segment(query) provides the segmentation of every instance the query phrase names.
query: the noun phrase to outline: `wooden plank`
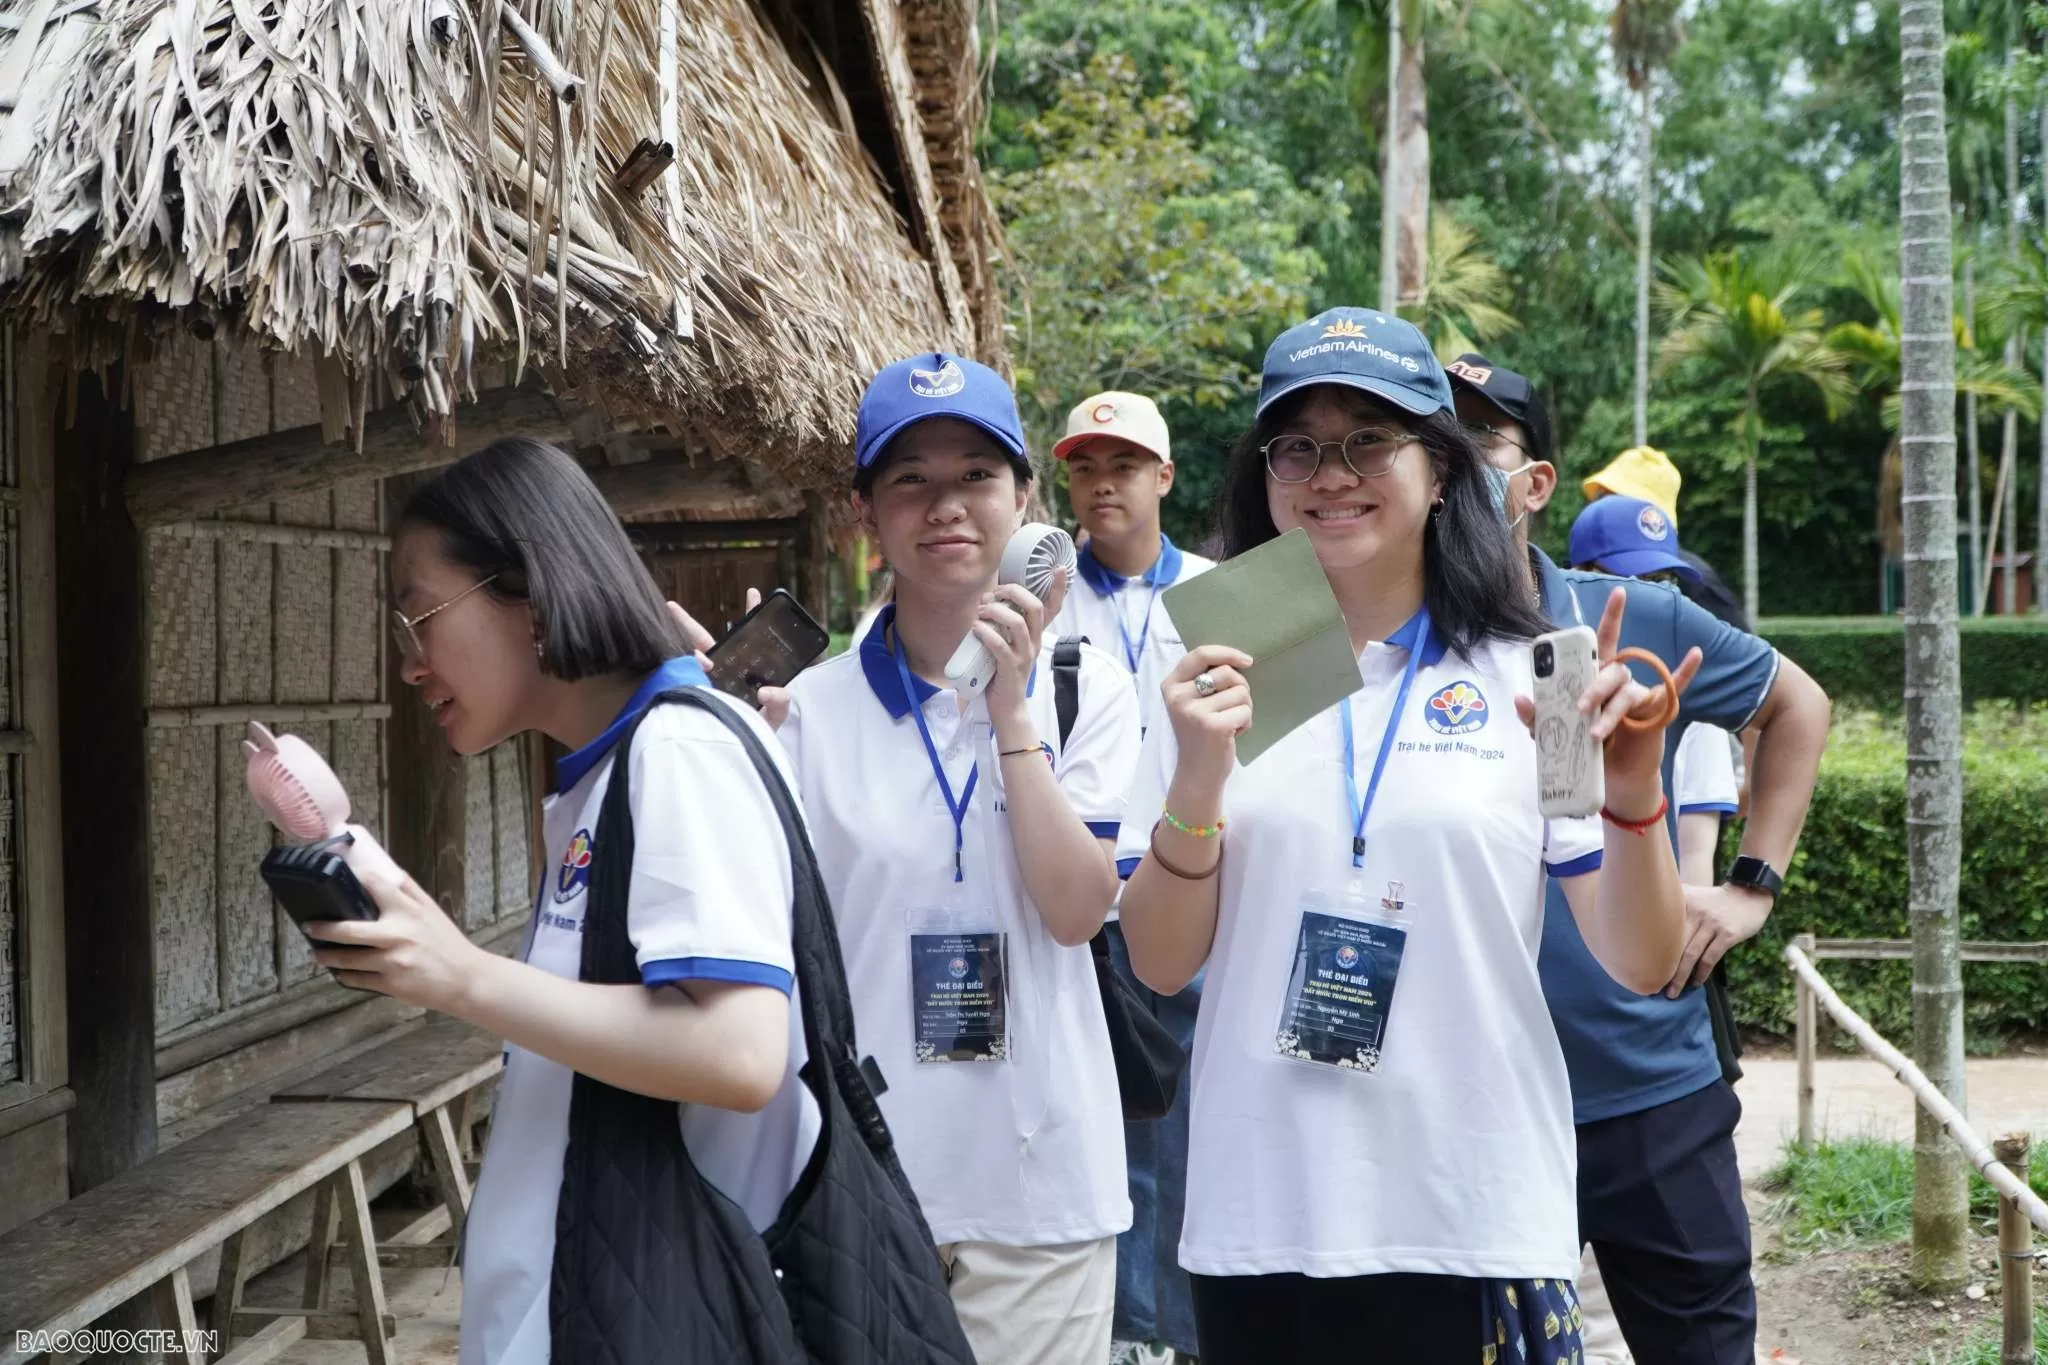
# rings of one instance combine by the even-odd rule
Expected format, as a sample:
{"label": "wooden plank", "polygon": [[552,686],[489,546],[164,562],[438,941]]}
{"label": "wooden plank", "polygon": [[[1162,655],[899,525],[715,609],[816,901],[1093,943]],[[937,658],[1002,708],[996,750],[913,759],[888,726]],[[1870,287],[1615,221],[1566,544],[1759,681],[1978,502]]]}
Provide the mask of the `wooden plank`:
{"label": "wooden plank", "polygon": [[253,1267],[247,1253],[249,1249],[250,1228],[242,1228],[230,1235],[224,1243],[209,1311],[209,1327],[216,1335],[218,1345],[223,1347],[232,1341],[235,1315],[242,1308],[246,1281]]}
{"label": "wooden plank", "polygon": [[[1818,939],[1811,957],[1823,960],[1911,960],[1912,944],[1906,940],[1856,939]],[[1961,959],[1966,962],[2048,962],[2048,942],[2027,942],[1964,941],[1960,946]]]}
{"label": "wooden plank", "polygon": [[79,1103],[68,1119],[73,1188],[85,1191],[151,1156],[157,1141],[153,1042],[155,1001],[147,807],[149,770],[140,722],[145,703],[142,540],[120,495],[136,449],[132,422],[103,395],[97,375],[78,376],[78,407],[71,428],[59,434],[56,458],[56,596],[65,606],[57,622],[59,740],[66,767],[62,827],[78,835],[62,843],[71,1076]]}
{"label": "wooden plank", "polygon": [[391,706],[381,703],[343,703],[312,705],[285,703],[247,703],[233,706],[151,708],[145,720],[150,730],[197,729],[244,726],[251,721],[261,721],[272,728],[305,726],[335,720],[383,720],[391,714]]}
{"label": "wooden plank", "polygon": [[67,1154],[66,1120],[62,1114],[46,1116],[43,1121],[0,1136],[0,1235],[63,1204],[70,1196]]}
{"label": "wooden plank", "polygon": [[464,1021],[437,1015],[421,1025],[316,1076],[274,1091],[272,1101],[379,1101],[408,1103],[419,1115],[437,1109],[500,1073],[502,1066],[502,1041]]}
{"label": "wooden plank", "polygon": [[0,1138],[40,1124],[71,1110],[76,1104],[76,1093],[66,1086],[39,1086],[32,1083],[18,1083],[0,1089]]}
{"label": "wooden plank", "polygon": [[391,547],[390,537],[375,533],[241,520],[204,519],[193,521],[166,523],[153,526],[149,530],[153,539],[215,541],[238,544],[338,549],[387,553]]}
{"label": "wooden plank", "polygon": [[[162,1080],[157,1087],[160,1121],[167,1124],[185,1119],[237,1093],[313,1063],[325,1055],[415,1020],[424,1012],[419,1007],[379,995],[352,1009],[335,1012],[279,1035],[249,1045]],[[296,927],[287,930],[298,938]]]}
{"label": "wooden plank", "polygon": [[[345,1168],[346,1184],[336,1182],[336,1193],[341,1206],[342,1223],[349,1247],[352,1288],[368,1365],[390,1365],[395,1327],[387,1314],[381,1268],[375,1255],[376,1242],[361,1165],[352,1159]],[[345,1189],[347,1199],[339,1200]]]}
{"label": "wooden plank", "polygon": [[801,492],[790,488],[757,488],[749,481],[745,468],[736,460],[727,460],[699,466],[658,461],[595,468],[586,472],[620,517],[668,512],[710,520],[766,520],[798,516],[805,508]]}
{"label": "wooden plank", "polygon": [[[214,1365],[267,1365],[306,1337],[306,1324],[304,1318],[280,1318],[235,1345],[215,1360]],[[227,1346],[227,1337],[222,1337],[219,1344]]]}
{"label": "wooden plank", "polygon": [[503,436],[523,435],[560,444],[569,441],[569,428],[555,400],[531,388],[494,390],[459,408],[448,423],[453,442],[436,444],[416,427],[410,410],[403,406],[380,411],[367,417],[360,449],[326,441],[317,423],[155,461],[134,469],[125,491],[134,521],[144,525],[201,518],[220,508],[288,497],[358,480],[380,478],[444,465]]}
{"label": "wooden plank", "polygon": [[[159,1328],[175,1333],[175,1344],[164,1353],[167,1360],[185,1365],[194,1365],[193,1354],[185,1350],[185,1343],[195,1340],[198,1330],[197,1319],[188,1270],[184,1265],[179,1265],[152,1287]],[[118,1249],[108,1248],[109,1252],[118,1254]]]}
{"label": "wooden plank", "polygon": [[[74,1330],[145,1289],[298,1193],[348,1167],[380,1143],[405,1132],[413,1116],[404,1105],[336,1104],[313,1106],[263,1106],[168,1151],[0,1238],[0,1322],[32,1330]],[[0,1365],[22,1358],[9,1337],[0,1340]]]}
{"label": "wooden plank", "polygon": [[330,1178],[317,1186],[305,1260],[301,1305],[307,1309],[321,1309],[328,1303],[331,1280],[329,1251],[335,1246],[338,1227],[337,1180]]}
{"label": "wooden plank", "polygon": [[452,1242],[460,1246],[472,1193],[455,1131],[446,1105],[434,1107],[420,1116],[419,1125],[424,1131],[430,1167],[442,1205],[450,1216]]}
{"label": "wooden plank", "polygon": [[[237,1315],[238,1331],[285,1321],[295,1321],[303,1325],[303,1338],[307,1340],[348,1341],[362,1340],[363,1320],[360,1310],[310,1310],[299,1307],[276,1307],[248,1306]],[[386,1338],[396,1333],[396,1317],[387,1312],[380,1318]]]}

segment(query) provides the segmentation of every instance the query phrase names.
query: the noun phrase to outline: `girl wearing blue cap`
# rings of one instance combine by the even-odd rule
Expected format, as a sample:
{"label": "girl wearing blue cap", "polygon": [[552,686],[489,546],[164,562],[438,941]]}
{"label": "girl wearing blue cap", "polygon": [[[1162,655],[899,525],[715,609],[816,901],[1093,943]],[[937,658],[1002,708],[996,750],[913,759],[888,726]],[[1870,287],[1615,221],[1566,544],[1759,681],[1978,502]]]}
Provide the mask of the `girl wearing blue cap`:
{"label": "girl wearing blue cap", "polygon": [[[853,506],[893,571],[894,597],[854,650],[806,671],[791,686],[778,732],[792,758],[844,947],[860,1043],[886,1074],[881,1105],[950,1277],[954,1302],[982,1365],[1107,1360],[1115,1289],[1115,1236],[1129,1225],[1119,1094],[1089,947],[1116,891],[1111,852],[1139,741],[1138,707],[1127,677],[1108,655],[1084,648],[1072,731],[1060,735],[1044,623],[1058,610],[1062,584],[1043,605],[1021,586],[996,584],[1003,549],[1022,521],[1031,475],[1015,399],[1000,375],[964,357],[930,353],[883,369],[867,390],[859,414]],[[945,669],[970,634],[995,657],[995,681],[964,710]]]}
{"label": "girl wearing blue cap", "polygon": [[[1661,813],[1661,732],[1618,728],[1623,715],[1653,699],[1612,658],[1622,610],[1617,596],[1600,625],[1602,671],[1581,702],[1606,745],[1606,819],[1546,820],[1538,812],[1535,749],[1527,729],[1531,639],[1545,629],[1438,362],[1415,327],[1372,310],[1334,309],[1282,335],[1268,351],[1256,424],[1237,449],[1223,500],[1227,559],[1299,527],[1315,549],[1359,653],[1361,690],[1241,767],[1234,739],[1250,723],[1257,662],[1221,645],[1192,650],[1163,686],[1169,724],[1150,728],[1122,832],[1122,924],[1139,977],[1169,993],[1209,969],[1192,1065],[1192,1127],[1181,1263],[1192,1273],[1204,1365],[1288,1359],[1564,1362],[1577,1350],[1574,1139],[1568,1077],[1536,974],[1543,876],[1561,877],[1584,936],[1612,975],[1646,993],[1665,985],[1682,949],[1683,899]],[[1671,684],[1681,690],[1698,664],[1694,654]]]}

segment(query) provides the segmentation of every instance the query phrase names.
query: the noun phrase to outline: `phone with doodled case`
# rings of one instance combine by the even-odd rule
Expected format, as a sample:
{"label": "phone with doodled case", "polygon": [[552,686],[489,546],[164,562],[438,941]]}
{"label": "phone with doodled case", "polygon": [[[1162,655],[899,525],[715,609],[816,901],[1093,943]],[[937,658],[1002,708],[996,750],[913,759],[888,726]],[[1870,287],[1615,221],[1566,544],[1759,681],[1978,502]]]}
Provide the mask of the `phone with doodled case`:
{"label": "phone with doodled case", "polygon": [[1535,719],[1540,813],[1547,818],[1595,815],[1604,805],[1604,760],[1600,744],[1591,734],[1592,718],[1580,713],[1577,701],[1593,681],[1599,667],[1597,637],[1591,628],[1579,626],[1539,636],[1532,644]]}
{"label": "phone with doodled case", "polygon": [[708,652],[710,680],[718,689],[758,707],[758,690],[764,686],[784,687],[829,648],[829,633],[784,589],[773,590]]}

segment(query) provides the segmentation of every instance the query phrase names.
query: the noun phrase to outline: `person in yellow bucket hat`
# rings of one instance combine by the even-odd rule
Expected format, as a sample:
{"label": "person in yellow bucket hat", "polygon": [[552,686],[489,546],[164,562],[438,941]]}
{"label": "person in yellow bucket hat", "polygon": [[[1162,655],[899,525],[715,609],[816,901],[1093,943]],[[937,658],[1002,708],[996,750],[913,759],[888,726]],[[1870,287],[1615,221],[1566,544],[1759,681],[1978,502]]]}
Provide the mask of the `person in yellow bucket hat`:
{"label": "person in yellow bucket hat", "polygon": [[[1606,466],[1584,480],[1581,487],[1588,504],[1608,495],[1633,497],[1652,504],[1666,514],[1675,530],[1679,522],[1678,501],[1682,483],[1681,473],[1666,453],[1645,444],[1624,450]],[[1697,576],[1680,584],[1683,594],[1734,628],[1748,632],[1753,627],[1738,598],[1709,562],[1687,548],[1678,555]]]}
{"label": "person in yellow bucket hat", "polygon": [[1589,503],[1608,493],[1633,497],[1657,505],[1676,525],[1678,521],[1678,501],[1683,476],[1665,453],[1647,445],[1639,445],[1623,451],[1605,467],[1583,481],[1582,490]]}

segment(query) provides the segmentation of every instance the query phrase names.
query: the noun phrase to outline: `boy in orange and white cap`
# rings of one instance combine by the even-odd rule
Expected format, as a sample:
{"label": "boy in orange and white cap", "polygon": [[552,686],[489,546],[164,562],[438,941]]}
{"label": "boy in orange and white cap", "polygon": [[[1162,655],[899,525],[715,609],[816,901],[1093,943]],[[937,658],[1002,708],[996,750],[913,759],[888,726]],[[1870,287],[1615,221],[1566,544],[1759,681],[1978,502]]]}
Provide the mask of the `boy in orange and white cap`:
{"label": "boy in orange and white cap", "polygon": [[[1161,682],[1187,651],[1158,596],[1168,587],[1214,566],[1211,561],[1181,550],[1161,530],[1160,509],[1175,477],[1169,430],[1152,399],[1111,390],[1093,395],[1075,407],[1052,454],[1067,463],[1069,496],[1075,518],[1087,534],[1079,553],[1076,578],[1047,634],[1054,637],[1081,635],[1122,663],[1134,677],[1143,726],[1162,718]],[[1178,1260],[1186,1177],[1189,1102],[1185,1075],[1173,1110],[1162,1119],[1126,1125],[1125,1141],[1133,1226],[1119,1237],[1113,1360],[1141,1363],[1196,1356],[1192,1287]],[[1113,919],[1105,928],[1112,963],[1185,1049],[1192,1047],[1201,978],[1175,996],[1158,996],[1135,978],[1119,926]]]}

